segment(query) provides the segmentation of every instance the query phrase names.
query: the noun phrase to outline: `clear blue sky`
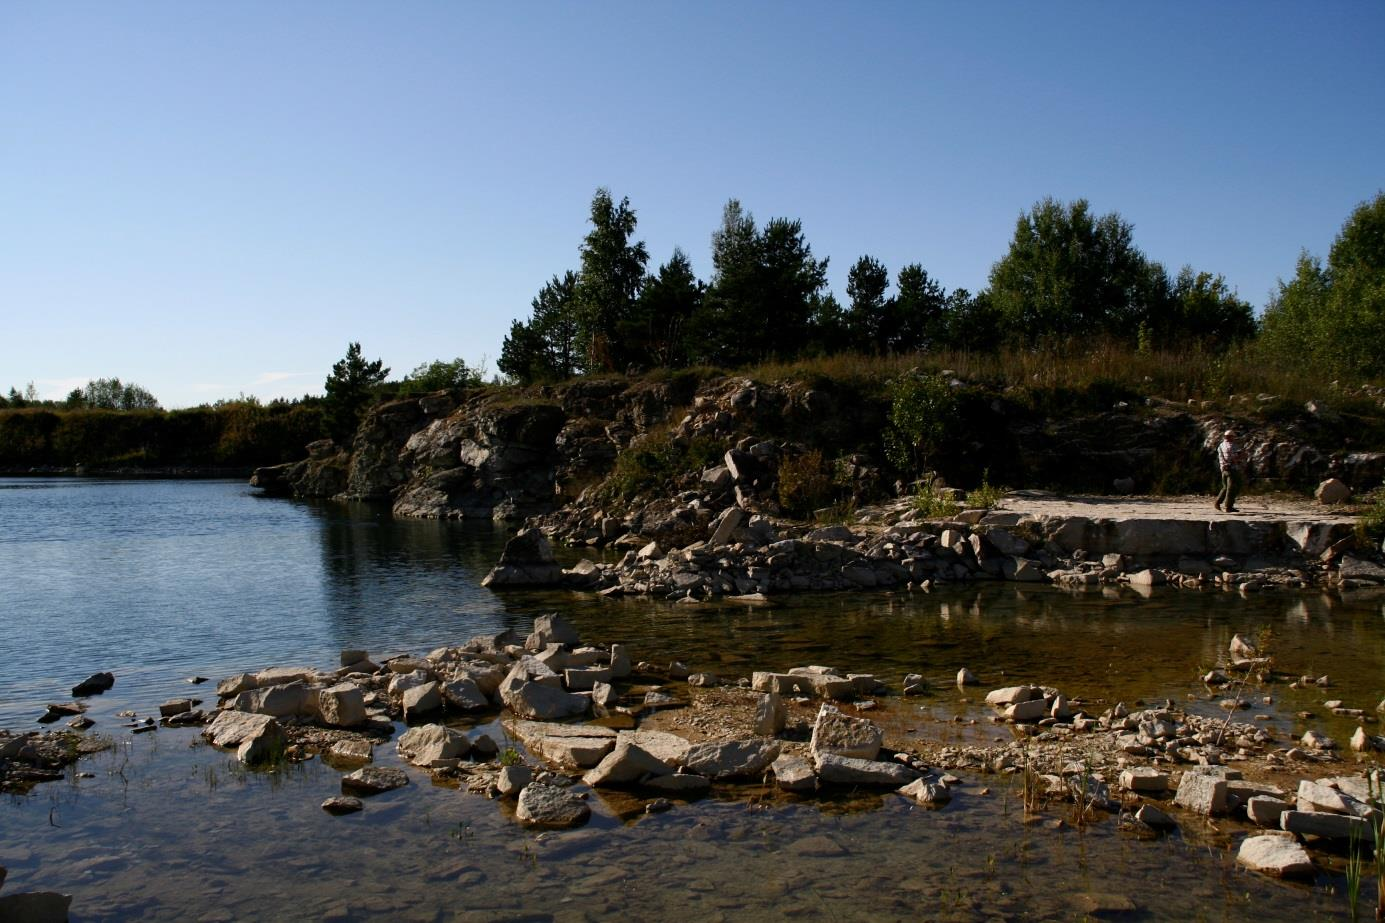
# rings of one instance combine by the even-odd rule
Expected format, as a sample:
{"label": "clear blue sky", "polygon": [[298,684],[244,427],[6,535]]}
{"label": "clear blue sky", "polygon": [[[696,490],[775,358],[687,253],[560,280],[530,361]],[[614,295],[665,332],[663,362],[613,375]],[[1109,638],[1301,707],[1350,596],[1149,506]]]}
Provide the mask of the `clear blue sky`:
{"label": "clear blue sky", "polygon": [[434,358],[495,359],[504,333],[549,275],[575,266],[591,194],[600,184],[631,200],[655,266],[681,244],[704,279],[710,274],[709,240],[726,199],[738,196],[758,219],[796,216],[840,295],[850,263],[869,252],[893,270],[917,260],[946,286],[979,289],[1008,244],[1018,214],[1042,197],[1083,198],[1134,223],[1136,244],[1174,271],[1184,263],[1223,274],[1258,310],[1304,248],[1323,255],[1350,209],[1385,186],[1385,3],[956,3],[416,2],[54,3],[8,0],[0,11],[0,389],[34,380],[44,396],[60,396],[93,376],[116,376],[145,385],[169,407],[246,393],[269,397],[316,391],[350,339],[400,373]]}

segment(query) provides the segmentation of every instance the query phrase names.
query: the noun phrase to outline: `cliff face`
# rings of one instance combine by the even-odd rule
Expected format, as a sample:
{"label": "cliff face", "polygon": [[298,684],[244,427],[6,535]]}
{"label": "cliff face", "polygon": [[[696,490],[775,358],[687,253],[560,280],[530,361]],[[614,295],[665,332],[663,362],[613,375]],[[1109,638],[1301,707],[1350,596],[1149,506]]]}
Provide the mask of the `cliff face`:
{"label": "cliff face", "polygon": [[[883,449],[889,401],[844,383],[820,380],[767,383],[740,377],[673,377],[663,380],[592,379],[543,388],[481,391],[458,398],[442,393],[378,405],[365,416],[348,452],[327,442],[313,443],[307,460],[257,471],[251,482],[274,494],[390,502],[397,516],[518,519],[552,513],[544,525],[568,539],[603,544],[639,523],[641,535],[703,531],[714,511],[694,501],[708,490],[748,511],[781,514],[783,465],[819,452],[834,502],[864,502],[908,490],[904,477],[887,463]],[[1385,469],[1385,452],[1351,449],[1361,426],[1310,407],[1270,422],[1249,407],[1235,414],[1209,412],[1153,400],[1133,406],[1120,402],[1099,411],[1038,412],[1000,395],[957,383],[968,394],[955,435],[933,462],[946,481],[973,487],[986,470],[992,483],[1067,491],[1164,493],[1211,490],[1216,480],[1213,447],[1228,424],[1244,433],[1254,478],[1286,488],[1310,488],[1327,476],[1338,476],[1361,491],[1378,484]]]}

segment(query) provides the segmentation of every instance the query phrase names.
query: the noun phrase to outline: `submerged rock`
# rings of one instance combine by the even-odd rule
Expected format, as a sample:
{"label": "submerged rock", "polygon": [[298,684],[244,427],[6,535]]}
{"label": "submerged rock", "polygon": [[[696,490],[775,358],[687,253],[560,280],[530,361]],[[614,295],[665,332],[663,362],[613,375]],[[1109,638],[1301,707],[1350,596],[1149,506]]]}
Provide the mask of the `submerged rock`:
{"label": "submerged rock", "polygon": [[396,789],[408,784],[408,775],[398,768],[366,766],[342,777],[341,784],[343,793],[364,796],[370,796]]}
{"label": "submerged rock", "polygon": [[567,789],[537,782],[528,785],[520,792],[516,812],[517,819],[525,826],[551,828],[569,828],[586,822],[590,816],[590,809],[584,801]]}
{"label": "submerged rock", "polygon": [[358,798],[350,796],[334,796],[322,801],[321,808],[330,814],[337,815],[342,815],[357,812],[363,809],[363,802]]}
{"label": "submerged rock", "polygon": [[83,697],[100,694],[112,688],[115,682],[115,676],[109,672],[99,672],[90,676],[72,688],[71,693],[73,697]]}

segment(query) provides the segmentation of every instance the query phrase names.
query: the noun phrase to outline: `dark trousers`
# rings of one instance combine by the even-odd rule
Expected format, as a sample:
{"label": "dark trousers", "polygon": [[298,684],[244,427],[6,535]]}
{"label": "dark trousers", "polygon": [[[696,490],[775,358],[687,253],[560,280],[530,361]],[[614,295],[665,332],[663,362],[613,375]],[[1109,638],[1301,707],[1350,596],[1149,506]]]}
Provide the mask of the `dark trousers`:
{"label": "dark trousers", "polygon": [[1222,472],[1222,485],[1216,501],[1218,505],[1229,511],[1234,510],[1236,500],[1243,486],[1243,478],[1241,473],[1234,469]]}

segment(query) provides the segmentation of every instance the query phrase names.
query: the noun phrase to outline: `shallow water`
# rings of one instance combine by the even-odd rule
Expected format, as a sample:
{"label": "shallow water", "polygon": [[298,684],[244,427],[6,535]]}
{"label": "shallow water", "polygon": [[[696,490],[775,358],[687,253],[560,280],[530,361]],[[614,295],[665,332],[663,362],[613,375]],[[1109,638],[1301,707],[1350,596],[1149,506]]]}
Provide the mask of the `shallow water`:
{"label": "shallow water", "polygon": [[[1292,716],[1331,697],[1371,709],[1385,691],[1385,605],[1381,598],[1160,592],[1148,597],[986,585],[929,594],[850,594],[790,598],[769,607],[677,605],[559,593],[492,594],[478,586],[504,538],[488,526],[393,521],[377,510],[265,500],[227,482],[0,481],[0,726],[27,729],[42,705],[97,668],[117,673],[116,689],[91,701],[96,732],[111,734],[117,746],[74,767],[91,773],[0,802],[0,864],[10,869],[4,890],[53,889],[74,893],[74,919],[603,919],[1076,919],[1113,894],[1135,902],[1128,919],[1285,920],[1346,917],[1343,877],[1324,873],[1311,885],[1280,884],[1238,871],[1210,829],[1143,843],[1106,821],[1079,832],[1025,824],[1004,780],[969,778],[963,794],[939,812],[911,808],[895,795],[844,795],[826,803],[784,802],[753,786],[721,789],[712,798],[645,816],[640,801],[592,792],[593,821],[581,830],[537,835],[514,826],[504,805],[438,785],[411,768],[411,786],[368,800],[363,813],[334,819],[317,806],[338,789],[339,773],[317,760],[277,773],[248,773],[189,729],[130,736],[113,716],[120,707],[150,713],[159,701],[195,690],[182,680],[284,663],[333,664],[339,646],[418,652],[505,627],[525,628],[534,613],[561,609],[589,639],[629,642],[637,659],[679,660],[726,677],[820,662],[897,681],[904,672],[925,673],[936,692],[895,706],[918,711],[918,734],[962,740],[998,729],[950,723],[951,716],[980,717],[976,693],[965,696],[951,684],[957,668],[967,665],[989,685],[1040,680],[1092,701],[1173,699],[1213,709],[1196,678],[1216,661],[1234,632],[1267,636],[1281,668],[1332,677],[1330,691],[1271,688],[1270,727],[1299,734],[1309,726]],[[1319,717],[1311,725],[1344,739],[1352,725]],[[392,745],[377,747],[377,764],[397,765]]]}

